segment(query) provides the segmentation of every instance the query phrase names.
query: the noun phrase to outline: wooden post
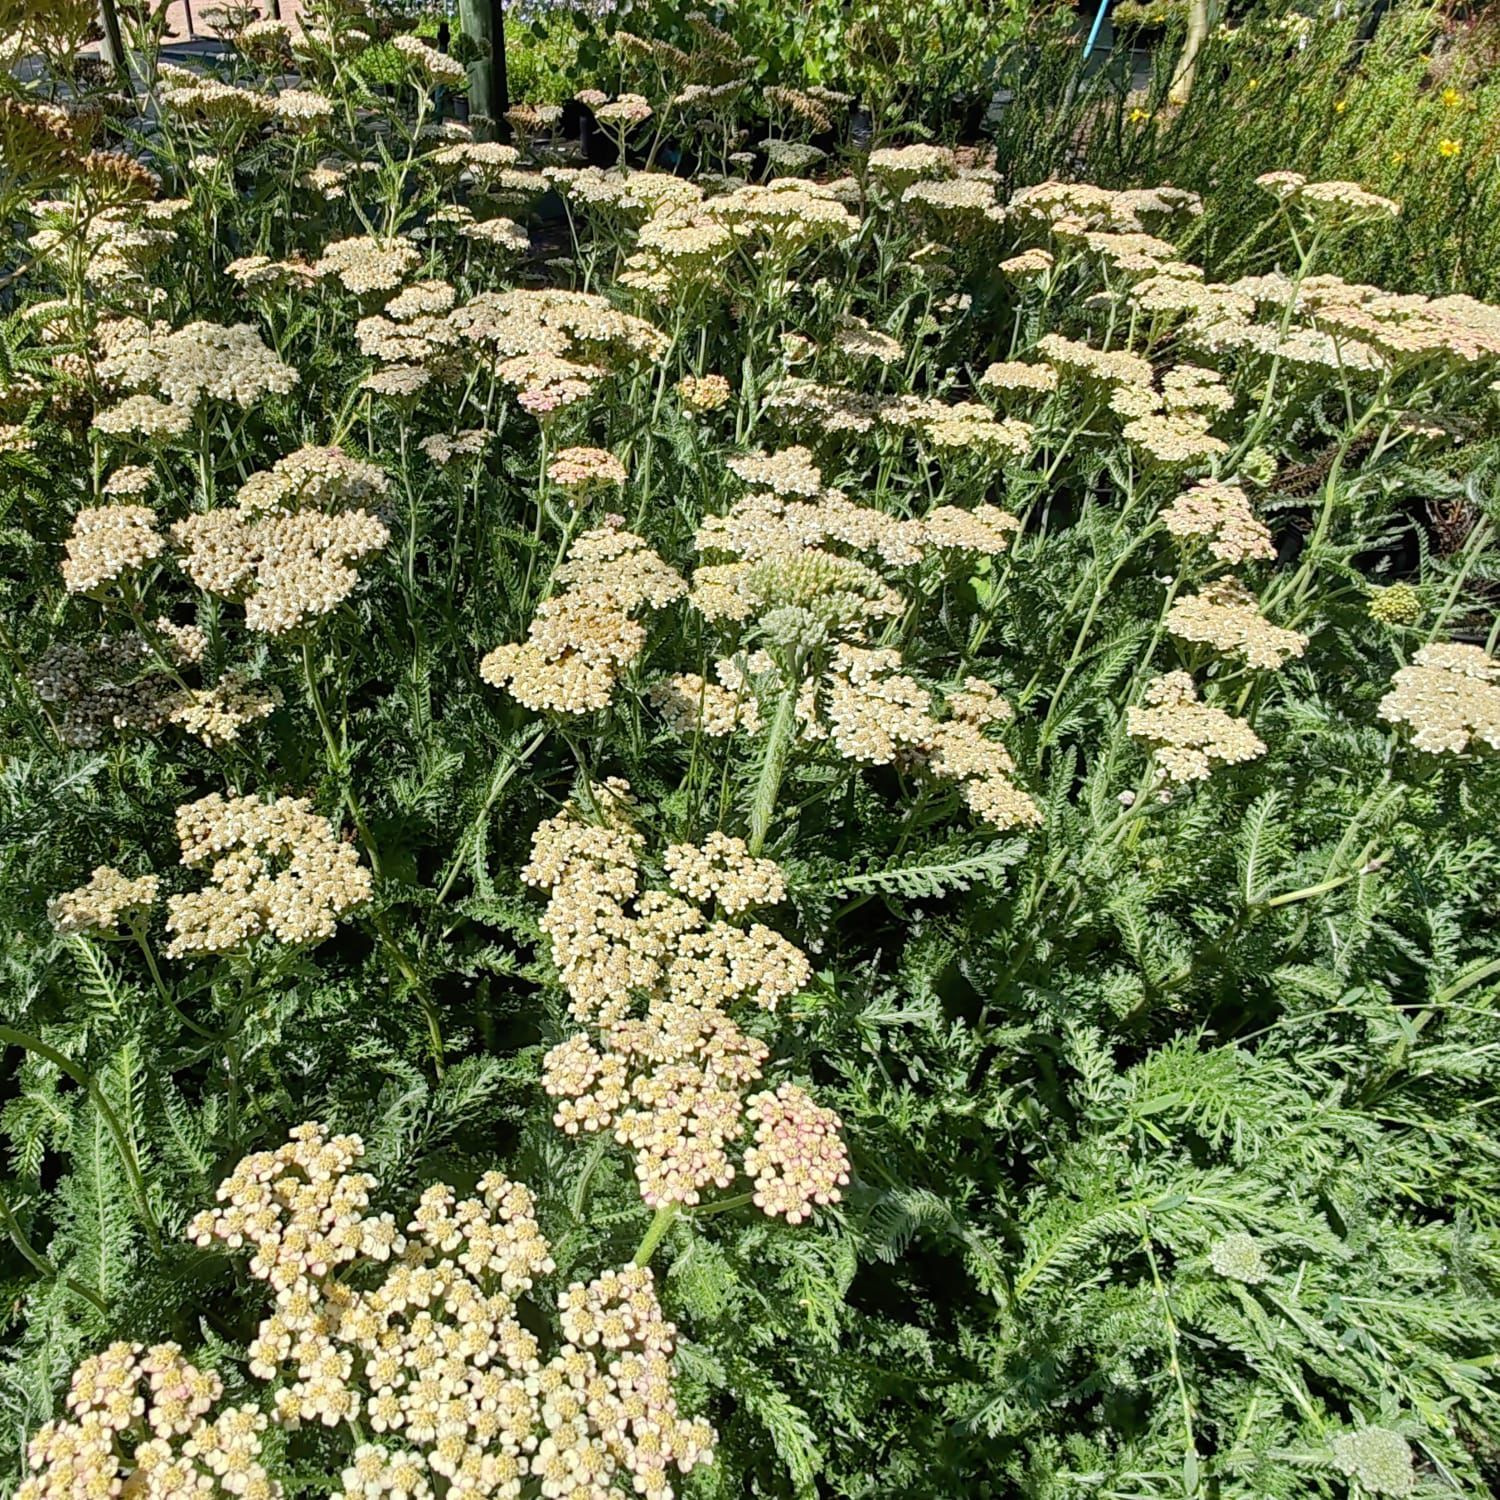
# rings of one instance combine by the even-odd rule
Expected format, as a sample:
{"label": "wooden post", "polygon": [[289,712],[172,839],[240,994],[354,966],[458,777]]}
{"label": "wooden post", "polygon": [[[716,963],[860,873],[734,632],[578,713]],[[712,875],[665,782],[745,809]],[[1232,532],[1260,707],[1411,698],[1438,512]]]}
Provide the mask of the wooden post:
{"label": "wooden post", "polygon": [[1211,25],[1210,0],[1188,0],[1188,14],[1186,36],[1172,79],[1168,96],[1171,103],[1180,106],[1188,102],[1193,88],[1202,50],[1207,42]]}
{"label": "wooden post", "polygon": [[478,140],[497,140],[503,132],[503,117],[509,106],[505,51],[503,0],[459,0],[460,28],[480,50],[480,56],[469,65],[470,121]]}
{"label": "wooden post", "polygon": [[113,68],[126,91],[134,98],[134,90],[119,21],[115,0],[99,0],[99,17],[103,35],[102,52],[104,61]]}
{"label": "wooden post", "polygon": [[281,9],[280,0],[269,0],[268,9],[269,14],[268,19],[281,20]]}

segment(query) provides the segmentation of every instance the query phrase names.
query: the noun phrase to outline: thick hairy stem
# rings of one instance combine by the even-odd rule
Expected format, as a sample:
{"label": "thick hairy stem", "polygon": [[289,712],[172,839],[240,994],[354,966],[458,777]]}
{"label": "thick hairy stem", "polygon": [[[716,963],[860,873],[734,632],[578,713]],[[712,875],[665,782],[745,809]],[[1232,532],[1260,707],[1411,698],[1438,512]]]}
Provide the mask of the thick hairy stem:
{"label": "thick hairy stem", "polygon": [[657,1209],[646,1233],[632,1259],[632,1264],[637,1267],[644,1267],[648,1264],[658,1245],[680,1213],[680,1205],[670,1201]]}
{"label": "thick hairy stem", "polygon": [[754,799],[750,810],[748,846],[751,853],[758,855],[765,844],[790,751],[795,724],[797,684],[792,681],[785,690],[769,730]]}
{"label": "thick hairy stem", "polygon": [[63,1054],[34,1036],[7,1026],[0,1026],[0,1042],[17,1046],[47,1061],[71,1078],[86,1091],[103,1119],[113,1139],[154,1252],[160,1256],[162,1249],[160,1229],[151,1206],[136,1152],[118,1116],[91,1075]]}

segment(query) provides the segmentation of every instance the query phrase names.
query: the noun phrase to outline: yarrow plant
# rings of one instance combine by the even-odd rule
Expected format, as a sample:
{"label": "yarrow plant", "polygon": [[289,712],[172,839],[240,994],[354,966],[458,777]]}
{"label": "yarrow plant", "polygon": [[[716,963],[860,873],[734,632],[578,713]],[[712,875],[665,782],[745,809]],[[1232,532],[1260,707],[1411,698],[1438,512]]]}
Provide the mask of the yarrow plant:
{"label": "yarrow plant", "polygon": [[[1107,131],[1098,82],[1058,105],[1069,149],[1034,157],[954,148],[891,117],[903,85],[870,60],[863,101],[743,45],[750,16],[634,14],[557,97],[516,99],[503,124],[453,105],[484,64],[428,27],[338,0],[283,21],[244,14],[216,65],[168,63],[140,6],[117,9],[130,68],[102,75],[85,50],[96,7],[0,4],[0,34],[27,54],[0,90],[1,198],[17,232],[0,272],[0,723],[4,732],[0,1058],[0,1395],[18,1442],[0,1453],[0,1488],[24,1496],[588,1497],[1093,1495],[1274,1500],[1481,1493],[1494,1481],[1500,1290],[1494,1087],[1500,700],[1495,541],[1500,309],[1454,285],[1358,272],[1432,236],[1390,178],[1248,151],[1200,193],[1112,169],[1099,183],[1035,177]],[[1477,119],[1460,78],[1445,132],[1477,173]],[[862,0],[834,28],[875,51],[891,13]],[[1239,66],[1216,34],[1198,87]],[[1033,109],[1020,91],[994,129],[1009,141]],[[1326,23],[1288,17],[1277,56]]]}

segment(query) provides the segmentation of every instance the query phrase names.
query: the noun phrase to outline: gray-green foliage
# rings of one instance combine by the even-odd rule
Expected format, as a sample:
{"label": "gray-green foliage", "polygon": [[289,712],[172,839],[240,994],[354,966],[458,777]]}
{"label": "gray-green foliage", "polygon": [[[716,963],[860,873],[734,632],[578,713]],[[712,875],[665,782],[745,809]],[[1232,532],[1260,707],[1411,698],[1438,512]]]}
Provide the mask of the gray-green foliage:
{"label": "gray-green foliage", "polygon": [[[1463,445],[1350,452],[1351,386],[1304,384],[1253,433],[1280,479],[1250,487],[1282,550],[1254,576],[1311,638],[1305,658],[1258,675],[1170,640],[1160,623],[1183,557],[1154,517],[1180,485],[1062,404],[1039,417],[1032,456],[948,467],[881,434],[866,448],[823,430],[808,437],[830,485],[898,516],[989,499],[1027,518],[1005,557],[920,574],[900,645],[923,684],[983,675],[1015,705],[1003,735],[1042,824],[997,833],[909,764],[865,768],[797,741],[767,702],[760,730],[717,743],[668,731],[644,691],[662,673],[712,670],[717,638],[685,605],[660,618],[611,707],[589,717],[535,716],[478,678],[481,653],[526,634],[569,519],[543,506],[537,428],[479,368],[407,405],[366,396],[352,325],[371,308],[330,285],[248,306],[222,271],[230,252],[309,256],[360,226],[349,204],[292,195],[311,152],[267,132],[246,145],[248,192],[202,175],[168,130],[159,165],[193,202],[155,282],[166,321],[255,319],[302,377],[296,395],[209,419],[178,445],[150,455],[164,518],[208,507],[300,443],[339,440],[391,473],[390,548],[350,600],[295,644],[248,639],[237,610],[160,569],[154,598],[206,630],[214,658],[281,692],[283,708],[227,749],[165,734],[63,748],[28,677],[45,646],[127,628],[103,603],[63,594],[55,570],[74,513],[123,454],[86,430],[101,390],[48,358],[23,305],[68,288],[47,270],[22,285],[0,355],[31,449],[0,456],[4,692],[0,704],[0,1040],[2,1044],[0,1484],[14,1481],[23,1436],[56,1411],[69,1368],[105,1340],[179,1338],[244,1391],[244,1347],[264,1309],[242,1274],[181,1235],[234,1161],[311,1117],[363,1134],[386,1204],[497,1165],[535,1187],[563,1279],[628,1259],[649,1223],[624,1151],[560,1135],[538,1081],[542,1052],[574,1029],[522,868],[537,824],[604,776],[627,777],[659,842],[723,828],[760,835],[788,875],[789,903],[772,918],[813,957],[816,979],[778,1018],[777,1073],[804,1079],[842,1116],[855,1171],[841,1205],[794,1229],[746,1209],[683,1215],[656,1251],[664,1302],[680,1326],[679,1399],[719,1428],[719,1458],[687,1486],[698,1497],[1266,1497],[1484,1494],[1496,1475],[1500,1254],[1495,1096],[1500,769],[1495,755],[1423,756],[1375,712],[1394,672],[1431,638],[1496,644],[1494,371],[1430,376],[1470,420]],[[967,399],[986,361],[1030,350],[1042,333],[1119,337],[1093,267],[1079,261],[1038,294],[994,275],[1006,243],[981,237],[925,270],[926,229],[874,193],[861,231],[775,279],[747,256],[695,304],[657,311],[671,350],[588,405],[575,435],[628,457],[631,482],[608,501],[686,574],[697,522],[726,508],[726,456],[794,440],[764,404],[789,332],[814,339],[818,374],[867,389]],[[182,889],[172,810],[223,787],[306,796],[381,858],[374,901],[322,945],[171,965],[161,990],[133,943],[56,934],[45,907],[104,861]],[[1185,664],[1265,739],[1267,754],[1187,787],[1162,782],[1125,720],[1151,676]],[[444,247],[426,268],[474,291],[585,275],[610,286],[622,246],[583,229],[567,263],[508,270]],[[398,190],[349,188],[363,211],[422,220],[440,192],[390,150],[385,130],[334,144],[378,153]],[[827,353],[840,318],[855,310],[905,343],[891,370],[852,372]],[[276,1457],[290,1494],[328,1495],[340,1465],[331,1437],[299,1434]],[[419,456],[420,437],[483,425],[479,462],[445,471]],[[732,405],[698,418],[670,394],[682,374],[730,374]],[[1371,583],[1410,579],[1425,613],[1415,625],[1370,616]],[[1238,443],[1263,408],[1261,376],[1243,371],[1221,430]],[[776,644],[814,657],[831,649],[822,628]],[[1170,331],[1148,347],[1159,362],[1179,357]]]}

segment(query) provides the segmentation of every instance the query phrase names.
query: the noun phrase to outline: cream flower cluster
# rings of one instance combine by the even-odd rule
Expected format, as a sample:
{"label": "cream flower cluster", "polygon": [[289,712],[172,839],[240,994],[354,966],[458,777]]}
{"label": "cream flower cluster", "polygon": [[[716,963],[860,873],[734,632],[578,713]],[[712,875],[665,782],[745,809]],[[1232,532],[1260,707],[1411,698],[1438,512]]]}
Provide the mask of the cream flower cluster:
{"label": "cream flower cluster", "polygon": [[774,905],[785,899],[786,889],[780,868],[771,860],[751,856],[743,840],[717,831],[710,833],[702,844],[672,844],[665,849],[662,860],[672,889],[701,905],[714,900],[727,915],[735,915],[753,906]]}
{"label": "cream flower cluster", "polygon": [[1264,754],[1266,747],[1245,722],[1201,701],[1195,684],[1187,672],[1173,671],[1155,679],[1144,693],[1144,705],[1127,708],[1127,734],[1147,742],[1155,753],[1157,763],[1165,777],[1177,783],[1205,779],[1215,766],[1246,762]]}
{"label": "cream flower cluster", "polygon": [[1179,495],[1161,514],[1161,520],[1170,534],[1180,539],[1196,538],[1207,541],[1209,551],[1216,559],[1234,564],[1253,559],[1271,559],[1275,554],[1269,529],[1254,514],[1244,490],[1236,484],[1204,480]]}
{"label": "cream flower cluster", "polygon": [[176,822],[182,863],[189,868],[208,867],[209,884],[197,891],[167,897],[168,955],[179,956],[234,950],[264,935],[285,943],[314,943],[332,936],[339,918],[371,896],[372,880],[353,846],[341,840],[337,830],[304,799],[278,798],[268,802],[254,796],[226,798],[216,793],[177,808]]}
{"label": "cream flower cluster", "polygon": [[[1015,781],[1016,766],[1004,746],[985,732],[1010,714],[990,685],[971,678],[950,700],[946,719],[934,712],[931,691],[902,671],[900,652],[867,646],[871,623],[899,615],[905,600],[867,563],[832,550],[835,545],[875,555],[886,566],[908,566],[934,554],[958,551],[991,556],[1004,551],[1020,522],[987,503],[967,510],[941,505],[921,519],[903,519],[852,504],[841,492],[821,489],[821,476],[803,450],[795,450],[789,471],[817,498],[785,500],[767,492],[743,497],[722,516],[705,518],[696,536],[699,551],[734,555],[736,562],[702,564],[693,574],[690,601],[709,621],[756,622],[769,635],[784,625],[808,651],[800,671],[811,666],[811,649],[832,634],[834,650],[825,670],[809,674],[797,688],[796,713],[804,740],[829,739],[843,757],[874,765],[904,761],[958,784],[971,811],[1001,829],[1039,823],[1040,809]],[[753,701],[757,678],[776,694],[788,690],[774,659],[765,651],[719,662],[720,694],[695,677],[688,683],[721,734],[733,728],[738,702]],[[691,726],[700,710],[682,703],[681,722]],[[765,479],[765,461],[757,459],[750,478]],[[673,701],[666,689],[657,690],[664,703]]]}
{"label": "cream flower cluster", "polygon": [[165,549],[166,541],[157,529],[155,514],[146,507],[131,505],[108,505],[86,508],[77,512],[61,570],[65,587],[69,593],[90,593],[151,561]]}
{"label": "cream flower cluster", "polygon": [[384,522],[358,503],[383,497],[390,483],[378,470],[333,448],[304,447],[246,482],[239,491],[236,506],[192,515],[173,525],[173,536],[183,550],[182,567],[201,589],[244,602],[248,627],[271,634],[282,634],[338,607],[359,582],[353,563],[385,547],[390,537]]}
{"label": "cream flower cluster", "polygon": [[461,61],[431,46],[413,34],[405,33],[395,37],[390,44],[410,66],[428,82],[453,88],[465,86],[468,74]]}
{"label": "cream flower cluster", "polygon": [[[297,372],[265,345],[256,329],[247,324],[226,326],[200,321],[171,332],[162,325],[125,326],[109,343],[96,366],[100,378],[136,393],[152,391],[176,411],[185,431],[188,416],[206,398],[248,408],[271,394],[288,394],[298,382]],[[102,430],[113,430],[125,420],[117,407],[114,413],[101,412],[95,421]]]}
{"label": "cream flower cluster", "polygon": [[181,1500],[188,1496],[278,1500],[282,1493],[260,1462],[266,1417],[252,1406],[227,1407],[211,1420],[208,1414],[224,1394],[220,1378],[189,1363],[175,1342],[150,1346],[119,1342],[84,1360],[74,1373],[67,1399],[70,1418],[47,1423],[33,1435],[26,1450],[29,1473],[16,1490],[16,1500],[79,1500],[83,1497],[129,1496],[131,1500]]}
{"label": "cream flower cluster", "polygon": [[1171,607],[1165,618],[1166,629],[1180,639],[1209,645],[1224,654],[1241,656],[1250,666],[1279,669],[1288,658],[1301,657],[1309,639],[1299,632],[1271,625],[1261,614],[1257,597],[1236,578],[1227,576],[1205,586],[1199,593],[1180,600]]}
{"label": "cream flower cluster", "polygon": [[687,591],[683,579],[634,533],[607,525],[577,537],[555,577],[563,588],[539,606],[524,642],[501,645],[483,657],[479,673],[489,684],[506,690],[532,710],[579,714],[607,706],[619,674],[638,656],[646,641],[646,629],[632,616],[645,605],[659,610]]}
{"label": "cream flower cluster", "polygon": [[358,295],[395,289],[420,260],[420,252],[406,240],[359,236],[328,244],[314,268],[316,275],[334,277],[348,290]]}
{"label": "cream flower cluster", "polygon": [[829,670],[803,709],[804,731],[816,738],[826,732],[841,756],[873,766],[901,762],[924,767],[934,776],[957,783],[970,810],[999,830],[1039,825],[1041,808],[1015,781],[1016,765],[1003,744],[985,734],[987,728],[1010,718],[1010,707],[987,682],[969,677],[961,691],[947,698],[949,717],[941,721],[933,714],[932,693],[901,669],[902,661],[898,651],[840,644],[835,651]]}
{"label": "cream flower cluster", "polygon": [[1424,646],[1415,653],[1410,664],[1399,669],[1377,712],[1391,723],[1404,724],[1413,731],[1412,742],[1419,749],[1438,754],[1462,754],[1476,742],[1500,751],[1500,664],[1478,646],[1449,642]]}
{"label": "cream flower cluster", "polygon": [[[708,681],[697,673],[682,673],[653,684],[648,696],[674,733],[684,736],[699,733],[711,738],[722,738],[738,730],[754,734],[761,726],[761,717],[756,697],[746,691],[743,677],[736,678],[736,688]],[[726,661],[715,665],[720,674],[733,671],[732,665]]]}
{"label": "cream flower cluster", "polygon": [[[589,1028],[553,1048],[544,1059],[543,1086],[558,1102],[554,1122],[567,1133],[610,1131],[632,1150],[642,1194],[648,1204],[696,1203],[705,1188],[729,1186],[736,1174],[730,1152],[748,1128],[746,1090],[760,1077],[769,1049],[735,1022],[729,1008],[749,1002],[768,1011],[809,984],[812,969],[801,951],[767,926],[707,919],[701,909],[669,891],[642,890],[639,858],[645,841],[629,819],[628,788],[614,782],[595,791],[599,822],[568,809],[539,827],[523,879],[550,891],[542,926],[576,1017]],[[664,857],[671,885],[701,902],[716,896],[726,914],[783,895],[785,882],[773,862],[750,857],[739,840],[713,834],[702,846],[672,845]],[[831,1114],[802,1112],[808,1149],[771,1150],[750,1173],[767,1177],[765,1211],[801,1219],[812,1202],[833,1202],[849,1168]],[[827,1128],[829,1139],[813,1149],[812,1120]],[[778,1133],[772,1110],[767,1140]]]}
{"label": "cream flower cluster", "polygon": [[746,1101],[746,1116],[754,1128],[754,1144],[745,1154],[745,1171],[754,1178],[753,1202],[768,1215],[785,1217],[790,1224],[797,1224],[809,1215],[812,1204],[824,1205],[839,1198],[839,1188],[848,1183],[848,1159],[839,1134],[840,1122],[835,1112],[820,1106],[799,1086],[784,1083],[775,1090],[755,1094]]}
{"label": "cream flower cluster", "polygon": [[274,1418],[280,1426],[358,1424],[370,1438],[354,1447],[335,1500],[378,1500],[382,1497],[515,1500],[524,1492],[581,1500],[608,1500],[623,1484],[649,1500],[672,1500],[671,1475],[711,1461],[715,1436],[707,1424],[680,1416],[671,1379],[675,1329],[663,1316],[650,1270],[630,1266],[569,1287],[558,1296],[558,1332],[539,1336],[519,1300],[555,1268],[529,1189],[492,1170],[467,1197],[440,1183],[427,1188],[404,1231],[391,1215],[367,1212],[375,1179],[354,1169],[363,1153],[362,1141],[307,1123],[277,1150],[247,1156],[219,1188],[220,1207],[195,1217],[188,1233],[198,1244],[253,1251],[250,1272],[272,1288],[277,1302],[249,1348],[251,1374],[278,1382]]}
{"label": "cream flower cluster", "polygon": [[109,866],[102,865],[95,868],[89,881],[82,886],[53,898],[48,905],[48,919],[59,933],[70,934],[89,932],[107,933],[115,929],[122,917],[155,905],[160,881],[153,874],[132,878]]}
{"label": "cream flower cluster", "polygon": [[701,376],[688,376],[679,381],[676,388],[680,400],[685,407],[693,412],[706,412],[720,409],[729,402],[732,392],[728,380],[721,375],[712,373]]}
{"label": "cream flower cluster", "polygon": [[627,476],[624,465],[609,451],[591,447],[569,447],[559,451],[548,465],[547,477],[560,488],[574,496],[581,498],[598,489],[606,489],[623,484]]}
{"label": "cream flower cluster", "polygon": [[651,207],[653,213],[637,230],[637,248],[628,258],[620,279],[622,284],[658,297],[680,297],[686,288],[723,288],[722,272],[736,251],[784,263],[810,247],[850,238],[859,222],[844,201],[840,186],[796,177],[778,177],[766,184],[745,184],[704,200],[702,190],[660,192],[643,186],[639,178],[666,174],[632,174],[619,180],[609,173],[592,176],[580,173],[558,184],[574,198],[586,194],[588,201]]}
{"label": "cream flower cluster", "polygon": [[[556,289],[484,292],[455,307],[452,288],[445,283],[418,283],[393,297],[383,313],[360,319],[355,331],[361,352],[379,359],[391,376],[421,375],[417,387],[463,368],[456,354],[466,346],[476,347],[494,361],[495,374],[515,394],[521,407],[543,418],[581,401],[612,371],[660,356],[666,348],[662,333],[644,319],[619,311],[600,295]],[[387,288],[398,285],[406,266],[379,284]],[[359,289],[374,288],[370,276],[364,276]]]}

